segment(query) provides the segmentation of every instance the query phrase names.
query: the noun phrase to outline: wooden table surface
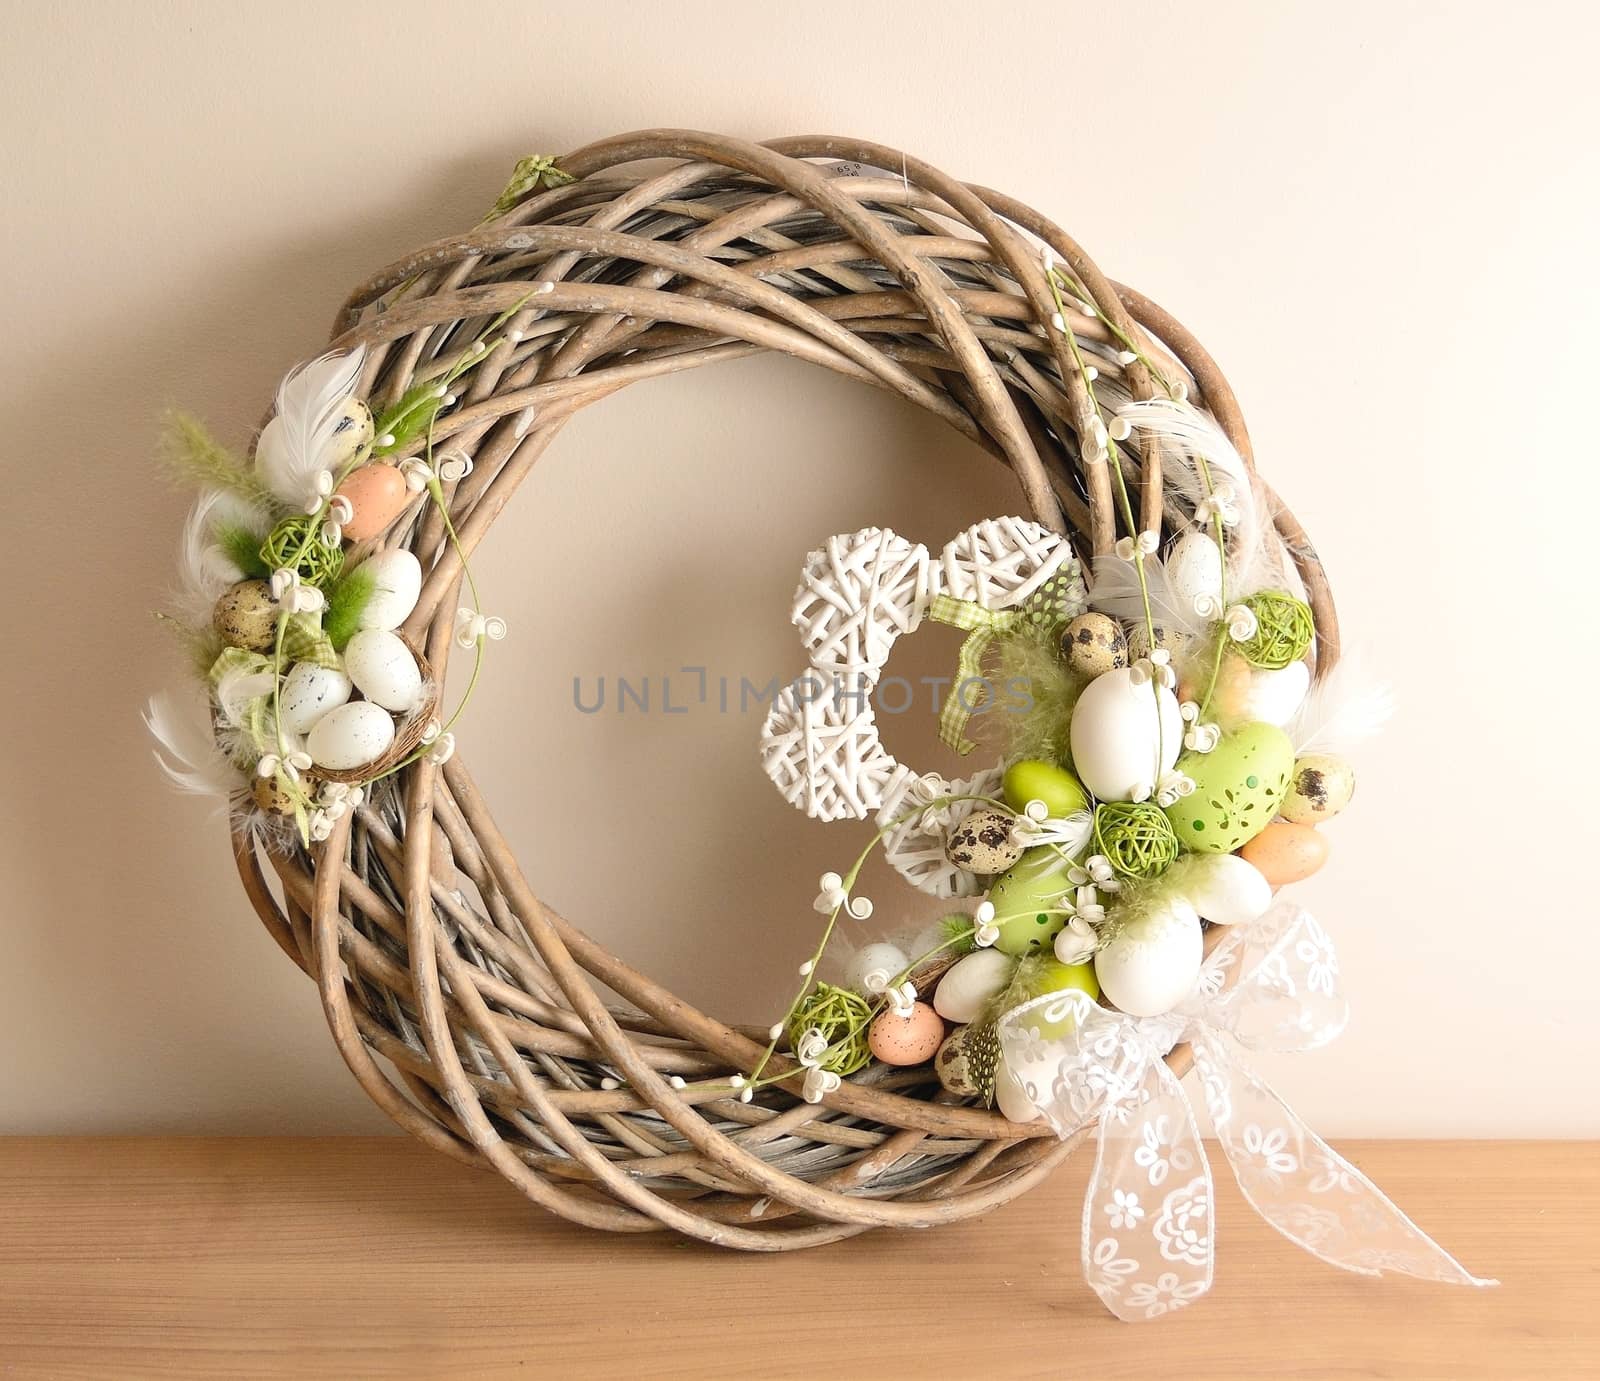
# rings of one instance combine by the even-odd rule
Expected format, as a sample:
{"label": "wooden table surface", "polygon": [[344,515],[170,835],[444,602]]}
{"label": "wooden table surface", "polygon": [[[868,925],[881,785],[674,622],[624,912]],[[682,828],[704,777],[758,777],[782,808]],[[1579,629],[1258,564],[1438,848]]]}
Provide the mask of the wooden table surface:
{"label": "wooden table surface", "polygon": [[1219,1265],[1213,1294],[1183,1314],[1149,1325],[1121,1325],[1103,1313],[1078,1274],[1078,1208],[1090,1157],[1076,1155],[1052,1183],[982,1221],[924,1233],[879,1233],[819,1250],[756,1258],[672,1240],[591,1234],[545,1217],[494,1178],[465,1170],[402,1139],[0,1139],[0,1377],[367,1377],[714,1378],[1309,1377],[1504,1378],[1600,1377],[1600,1146],[1589,1143],[1347,1143],[1342,1149],[1473,1270],[1505,1282],[1490,1292],[1357,1277],[1321,1265],[1279,1237],[1249,1212],[1224,1171],[1218,1176]]}

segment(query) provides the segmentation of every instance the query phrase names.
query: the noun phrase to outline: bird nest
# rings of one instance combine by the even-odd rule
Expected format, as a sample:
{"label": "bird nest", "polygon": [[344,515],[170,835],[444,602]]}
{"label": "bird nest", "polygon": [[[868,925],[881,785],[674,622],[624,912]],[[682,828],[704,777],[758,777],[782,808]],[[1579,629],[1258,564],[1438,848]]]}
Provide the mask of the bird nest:
{"label": "bird nest", "polygon": [[[1097,400],[1182,396],[1215,420],[1248,465],[1250,441],[1227,381],[1193,335],[1145,295],[1111,281],[1057,225],[1019,201],[864,140],[807,137],[762,144],[669,129],[606,139],[557,160],[529,160],[487,221],[391,263],[353,291],[333,322],[334,349],[362,352],[357,392],[379,416],[402,416],[407,400],[437,398],[469,347],[480,357],[422,432],[379,434],[392,465],[443,454],[383,542],[416,555],[423,582],[403,629],[440,683],[460,638],[458,596],[466,561],[571,416],[633,382],[767,351],[793,356],[892,393],[928,411],[1010,467],[1030,517],[1087,562],[1138,532],[1172,532],[1193,519],[1165,484],[1161,447],[1136,435],[1122,451],[1136,524],[1115,495]],[[769,1251],[818,1245],[879,1226],[924,1227],[980,1215],[1039,1184],[1078,1144],[943,1090],[932,1067],[869,1063],[812,1103],[801,1096],[806,1071],[788,1054],[772,1053],[759,1090],[734,1078],[763,1060],[769,1033],[723,1023],[631,967],[544,903],[512,854],[464,759],[407,743],[394,771],[356,806],[320,815],[320,840],[273,848],[242,827],[233,841],[244,888],[274,940],[316,983],[338,1049],[366,1092],[404,1130],[461,1162],[494,1169],[532,1201],[579,1224],[620,1232],[667,1228],[724,1246]],[[1294,565],[1312,615],[1319,677],[1338,655],[1334,610],[1318,559],[1292,514],[1255,480],[1278,547]],[[869,626],[815,619],[807,639],[847,664],[877,654]],[[907,549],[894,588],[929,593],[932,568]],[[913,978],[926,997],[939,966]],[[1189,1057],[1181,1045],[1167,1059],[1181,1074]]]}

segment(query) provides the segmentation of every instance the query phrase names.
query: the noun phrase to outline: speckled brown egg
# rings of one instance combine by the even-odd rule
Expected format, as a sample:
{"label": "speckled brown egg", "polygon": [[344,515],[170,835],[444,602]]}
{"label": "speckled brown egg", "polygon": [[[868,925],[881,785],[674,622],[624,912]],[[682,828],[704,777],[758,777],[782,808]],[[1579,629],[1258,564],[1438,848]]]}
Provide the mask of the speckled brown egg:
{"label": "speckled brown egg", "polygon": [[257,807],[267,813],[285,816],[293,815],[296,803],[277,776],[256,777],[250,793]]}
{"label": "speckled brown egg", "polygon": [[1152,643],[1143,622],[1129,624],[1126,636],[1128,658],[1135,661],[1148,656],[1152,649],[1166,649],[1177,660],[1189,638],[1182,631],[1159,624],[1153,625],[1154,639]]}
{"label": "speckled brown egg", "polygon": [[1070,667],[1081,675],[1093,678],[1113,669],[1128,666],[1128,644],[1122,629],[1117,621],[1102,613],[1088,612],[1073,619],[1062,634],[1062,645]]}
{"label": "speckled brown egg", "polygon": [[892,1010],[885,1010],[873,1022],[869,1030],[869,1044],[873,1057],[884,1063],[897,1066],[911,1066],[926,1062],[936,1054],[945,1037],[944,1023],[932,1006],[920,1001],[912,1005],[909,1015],[902,1017]]}
{"label": "speckled brown egg", "polygon": [[273,648],[280,606],[272,599],[270,587],[265,580],[253,579],[239,582],[224,592],[216,602],[213,612],[213,624],[216,631],[229,645],[256,652],[265,652]]}
{"label": "speckled brown egg", "polygon": [[956,1027],[939,1047],[934,1060],[934,1069],[941,1085],[946,1091],[957,1096],[968,1097],[976,1095],[981,1091],[972,1067],[970,1026]]}
{"label": "speckled brown egg", "polygon": [[978,809],[949,834],[945,848],[946,858],[957,867],[977,875],[988,876],[1004,872],[1022,856],[1023,847],[1011,839],[1014,816],[992,809]]}
{"label": "speckled brown egg", "polygon": [[1298,824],[1316,825],[1338,814],[1351,800],[1355,784],[1353,769],[1347,761],[1332,754],[1310,754],[1298,759],[1294,766],[1290,790],[1278,810],[1285,819]]}

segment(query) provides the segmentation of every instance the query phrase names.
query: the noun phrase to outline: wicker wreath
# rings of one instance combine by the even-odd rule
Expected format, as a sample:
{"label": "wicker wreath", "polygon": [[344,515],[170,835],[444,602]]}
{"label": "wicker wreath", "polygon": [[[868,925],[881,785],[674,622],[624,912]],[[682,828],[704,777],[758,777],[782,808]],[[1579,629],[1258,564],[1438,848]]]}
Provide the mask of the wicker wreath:
{"label": "wicker wreath", "polygon": [[[1016,200],[864,140],[805,137],[759,144],[689,131],[657,130],[604,140],[557,160],[530,160],[485,223],[422,248],[357,287],[333,322],[336,348],[364,347],[358,392],[377,411],[413,395],[493,321],[507,326],[430,429],[431,443],[471,462],[439,471],[442,507],[416,502],[382,540],[415,554],[423,573],[420,596],[402,628],[441,679],[453,648],[463,564],[572,414],[632,382],[762,351],[780,351],[898,394],[932,413],[1012,468],[1031,518],[1088,560],[1134,535],[1119,517],[1090,390],[1133,402],[1153,397],[1152,367],[1215,418],[1248,464],[1249,440],[1228,384],[1196,339],[1149,298],[1109,280],[1057,225]],[[943,1093],[931,1070],[871,1064],[815,1103],[800,1099],[802,1068],[780,1056],[768,1067],[788,1074],[747,1101],[714,1087],[760,1057],[768,1034],[719,1022],[628,966],[544,904],[516,862],[461,756],[408,756],[391,788],[327,818],[322,842],[274,850],[236,829],[234,853],[250,901],[283,951],[316,981],[337,1047],[364,1089],[395,1122],[427,1144],[472,1166],[491,1166],[534,1202],[581,1225],[628,1233],[664,1227],[723,1246],[767,1252],[818,1245],[880,1226],[925,1227],[980,1215],[1039,1184],[1078,1144]],[[1320,563],[1295,518],[1259,486],[1314,617],[1317,676],[1337,659],[1336,616]],[[880,665],[885,650],[870,628],[800,616],[813,661]],[[1140,532],[1174,529],[1159,447],[1135,439],[1128,454]],[[926,551],[901,543],[888,593],[901,632],[913,626],[934,580]],[[1068,271],[1076,294],[1064,302],[1042,267],[1041,248]],[[422,439],[391,438],[393,462],[419,455]],[[947,553],[950,584],[974,568]],[[1181,1045],[1167,1059],[1180,1075],[1191,1057]],[[609,1008],[602,985],[631,1005]]]}

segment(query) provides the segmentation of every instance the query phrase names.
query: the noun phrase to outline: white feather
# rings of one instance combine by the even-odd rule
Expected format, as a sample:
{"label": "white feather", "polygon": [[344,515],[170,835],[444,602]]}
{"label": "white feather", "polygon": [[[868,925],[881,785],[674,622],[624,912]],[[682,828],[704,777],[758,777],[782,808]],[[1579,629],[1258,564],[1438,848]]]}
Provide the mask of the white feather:
{"label": "white feather", "polygon": [[209,622],[213,605],[223,591],[243,578],[244,574],[216,541],[217,526],[224,522],[245,527],[264,538],[271,520],[256,506],[237,495],[218,489],[204,491],[197,499],[184,524],[180,541],[178,569],[178,610],[195,622]]}
{"label": "white feather", "polygon": [[1166,487],[1193,511],[1208,491],[1198,462],[1203,461],[1213,486],[1226,482],[1231,487],[1238,520],[1226,528],[1229,557],[1228,583],[1231,594],[1245,595],[1281,583],[1281,564],[1262,566],[1266,535],[1262,527],[1262,501],[1248,466],[1216,421],[1190,404],[1167,398],[1130,402],[1116,412],[1137,432],[1162,442],[1163,461],[1178,459],[1179,466],[1163,465],[1163,479]]}
{"label": "white feather", "polygon": [[218,677],[212,691],[218,707],[227,725],[235,729],[243,728],[246,714],[251,702],[272,694],[275,678],[270,671],[251,672],[240,669],[226,671]]}
{"label": "white feather", "polygon": [[[1145,597],[1134,563],[1113,555],[1102,555],[1094,559],[1092,584],[1089,599],[1091,607],[1129,624],[1142,627],[1145,622]],[[1146,557],[1143,563],[1152,621],[1158,627],[1200,638],[1209,632],[1209,622],[1194,611],[1192,603],[1179,597],[1172,587],[1164,565],[1157,557]]]}
{"label": "white feather", "polygon": [[262,431],[256,447],[256,466],[261,478],[274,495],[297,510],[305,510],[318,491],[318,476],[329,467],[326,456],[342,417],[345,401],[353,394],[363,366],[365,352],[364,347],[348,352],[332,352],[312,361],[290,374],[278,389],[275,414]]}
{"label": "white feather", "polygon": [[214,799],[224,808],[237,804],[247,785],[241,773],[227,758],[216,743],[208,719],[180,709],[166,693],[150,699],[144,715],[145,724],[160,746],[153,755],[161,769],[180,791]]}
{"label": "white feather", "polygon": [[1286,730],[1298,757],[1312,752],[1345,756],[1355,747],[1378,733],[1393,713],[1394,704],[1391,686],[1374,678],[1358,651],[1346,650],[1328,676],[1315,681]]}

